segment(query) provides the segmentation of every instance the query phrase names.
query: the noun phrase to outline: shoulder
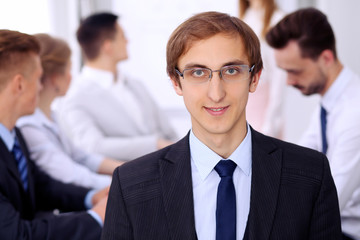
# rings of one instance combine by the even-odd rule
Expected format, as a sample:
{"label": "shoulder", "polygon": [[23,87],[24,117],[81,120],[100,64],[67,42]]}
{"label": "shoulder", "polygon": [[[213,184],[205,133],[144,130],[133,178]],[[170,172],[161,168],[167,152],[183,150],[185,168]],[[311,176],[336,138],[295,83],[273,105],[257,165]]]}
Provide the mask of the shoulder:
{"label": "shoulder", "polygon": [[277,156],[271,159],[280,163],[281,160],[282,169],[291,169],[295,170],[299,172],[310,172],[314,174],[319,176],[323,174],[324,167],[328,164],[328,160],[324,154],[315,150],[270,137],[254,131],[253,134],[253,143],[255,146],[256,150],[260,149],[270,156]]}
{"label": "shoulder", "polygon": [[153,181],[159,178],[162,170],[166,166],[173,166],[181,169],[188,163],[187,160],[190,160],[190,153],[189,148],[188,135],[176,143],[159,150],[153,152],[126,163],[122,165],[115,170],[114,176],[118,178],[124,187],[130,186],[136,184],[147,181]]}
{"label": "shoulder", "polygon": [[36,114],[36,111],[34,114],[25,116],[22,117],[17,120],[16,125],[20,128],[27,126],[33,127],[40,128],[42,127],[43,123],[42,119]]}

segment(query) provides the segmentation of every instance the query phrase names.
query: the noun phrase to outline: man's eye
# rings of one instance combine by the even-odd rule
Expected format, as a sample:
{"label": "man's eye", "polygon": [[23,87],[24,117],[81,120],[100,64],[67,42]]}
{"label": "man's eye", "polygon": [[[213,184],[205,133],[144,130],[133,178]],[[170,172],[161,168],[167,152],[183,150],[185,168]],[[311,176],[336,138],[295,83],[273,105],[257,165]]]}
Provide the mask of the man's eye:
{"label": "man's eye", "polygon": [[192,74],[190,74],[194,77],[202,77],[206,75],[205,71],[202,69],[194,69],[193,71],[192,69]]}
{"label": "man's eye", "polygon": [[225,69],[224,74],[229,75],[235,75],[241,73],[241,69],[236,67],[233,67]]}

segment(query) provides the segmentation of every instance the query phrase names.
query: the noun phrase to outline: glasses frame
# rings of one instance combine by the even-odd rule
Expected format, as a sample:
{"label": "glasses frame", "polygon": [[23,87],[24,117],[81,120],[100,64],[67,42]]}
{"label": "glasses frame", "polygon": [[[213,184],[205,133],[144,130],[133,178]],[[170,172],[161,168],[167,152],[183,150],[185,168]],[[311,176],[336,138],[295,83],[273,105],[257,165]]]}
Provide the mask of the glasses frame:
{"label": "glasses frame", "polygon": [[255,65],[254,63],[251,67],[249,65],[241,64],[236,64],[234,65],[230,65],[224,66],[217,70],[213,70],[209,68],[204,67],[200,67],[188,68],[184,69],[181,73],[178,69],[175,68],[175,70],[179,76],[185,79],[184,76],[184,72],[188,70],[199,69],[206,69],[210,71],[209,79],[208,80],[203,82],[198,82],[201,83],[205,83],[211,80],[214,72],[219,72],[220,79],[226,82],[226,81],[227,80],[223,79],[222,70],[225,68],[233,67],[238,66],[244,67],[245,66],[249,68],[249,71],[247,72],[251,73],[253,72]]}

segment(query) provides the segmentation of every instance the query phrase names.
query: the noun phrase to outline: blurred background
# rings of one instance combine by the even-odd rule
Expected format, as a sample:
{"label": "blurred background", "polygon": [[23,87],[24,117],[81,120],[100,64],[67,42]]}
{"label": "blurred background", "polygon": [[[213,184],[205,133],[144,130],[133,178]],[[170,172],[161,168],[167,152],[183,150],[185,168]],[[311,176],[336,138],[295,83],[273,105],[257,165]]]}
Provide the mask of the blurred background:
{"label": "blurred background", "polygon": [[[120,23],[124,29],[129,42],[128,48],[129,59],[119,65],[120,70],[135,78],[144,82],[160,106],[170,118],[180,136],[185,135],[191,126],[189,116],[182,102],[182,98],[176,95],[171,86],[170,81],[166,73],[166,64],[165,51],[168,38],[173,30],[183,21],[196,13],[211,10],[225,12],[238,17],[238,0],[170,0],[34,0],[0,0],[0,29],[7,29],[16,30],[30,34],[39,33],[48,33],[66,40],[72,48],[72,72],[73,78],[78,74],[82,64],[81,52],[75,37],[75,33],[81,18],[98,11],[110,11],[120,16]],[[279,8],[288,13],[302,7],[315,7],[321,10],[327,15],[336,35],[338,55],[341,61],[360,75],[360,49],[358,45],[360,41],[360,28],[356,26],[360,21],[360,0],[277,0]],[[306,128],[311,114],[318,103],[319,97],[315,96],[308,97],[302,96],[298,90],[287,87],[286,94],[286,101],[284,105],[285,121],[284,139],[296,143]]]}

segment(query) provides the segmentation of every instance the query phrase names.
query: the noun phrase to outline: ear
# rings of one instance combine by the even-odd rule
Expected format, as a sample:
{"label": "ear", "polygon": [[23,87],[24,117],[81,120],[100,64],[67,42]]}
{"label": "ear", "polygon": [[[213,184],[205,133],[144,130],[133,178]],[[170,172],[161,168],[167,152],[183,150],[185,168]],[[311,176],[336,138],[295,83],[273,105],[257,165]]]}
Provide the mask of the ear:
{"label": "ear", "polygon": [[249,86],[249,92],[253,93],[254,92],[256,91],[257,86],[259,82],[260,77],[262,72],[262,70],[261,70],[255,74],[252,78]]}
{"label": "ear", "polygon": [[113,52],[112,45],[112,41],[108,39],[105,39],[103,43],[100,51],[103,52],[107,54],[111,54]]}
{"label": "ear", "polygon": [[172,85],[175,91],[179,96],[183,96],[182,88],[180,84],[179,80],[175,79],[172,77],[171,78]]}
{"label": "ear", "polygon": [[24,90],[24,78],[21,74],[17,74],[13,76],[13,77],[9,83],[11,86],[11,91],[16,95],[17,95],[21,94]]}
{"label": "ear", "polygon": [[331,50],[327,49],[323,51],[320,55],[319,59],[323,65],[324,64],[328,67],[330,65],[334,63],[335,59],[334,54]]}

